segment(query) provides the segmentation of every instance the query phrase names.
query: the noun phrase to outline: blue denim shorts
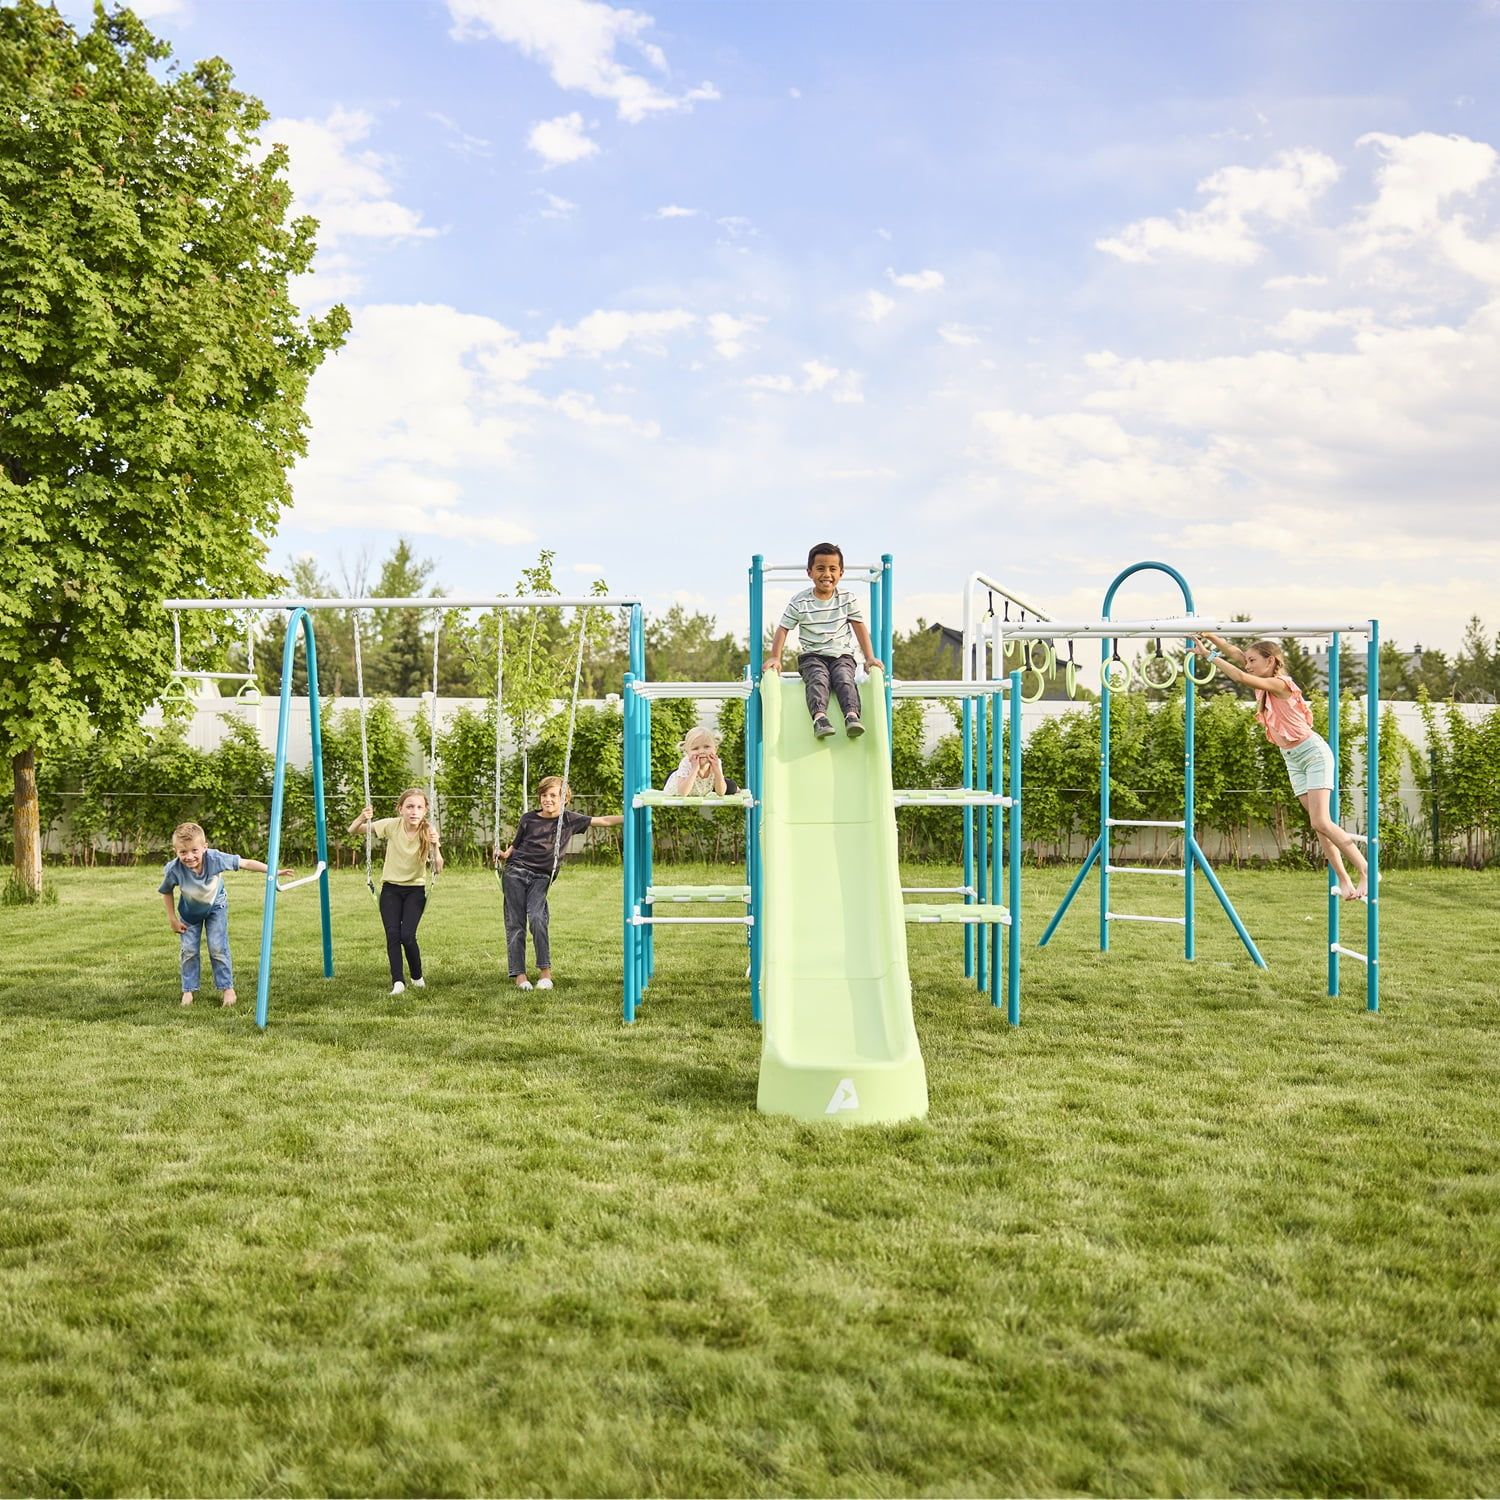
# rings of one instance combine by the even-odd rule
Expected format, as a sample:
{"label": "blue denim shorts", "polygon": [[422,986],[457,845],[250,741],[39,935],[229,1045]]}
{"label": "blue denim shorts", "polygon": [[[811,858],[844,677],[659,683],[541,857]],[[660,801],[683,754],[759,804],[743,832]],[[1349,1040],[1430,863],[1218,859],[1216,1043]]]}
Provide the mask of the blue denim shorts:
{"label": "blue denim shorts", "polygon": [[1294,793],[1298,797],[1314,789],[1332,789],[1334,782],[1334,760],[1331,748],[1323,737],[1315,732],[1310,732],[1305,739],[1290,748],[1282,747],[1281,752],[1286,764]]}

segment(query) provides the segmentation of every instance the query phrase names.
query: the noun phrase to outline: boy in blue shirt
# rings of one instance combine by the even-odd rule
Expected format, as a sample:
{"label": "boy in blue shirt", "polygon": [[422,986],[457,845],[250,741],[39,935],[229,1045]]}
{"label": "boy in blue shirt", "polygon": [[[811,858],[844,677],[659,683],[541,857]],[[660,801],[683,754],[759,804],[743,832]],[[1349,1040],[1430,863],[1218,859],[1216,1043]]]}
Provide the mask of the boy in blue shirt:
{"label": "boy in blue shirt", "polygon": [[[267,864],[208,848],[204,831],[197,823],[180,824],[173,834],[174,858],[166,864],[160,889],[172,930],[180,936],[181,1006],[190,1006],[200,982],[200,959],[203,936],[207,935],[213,982],[222,993],[222,1006],[232,1006],[237,1002],[229,946],[227,893],[222,876],[227,872],[241,869],[267,873]],[[174,910],[173,890],[180,893]]]}

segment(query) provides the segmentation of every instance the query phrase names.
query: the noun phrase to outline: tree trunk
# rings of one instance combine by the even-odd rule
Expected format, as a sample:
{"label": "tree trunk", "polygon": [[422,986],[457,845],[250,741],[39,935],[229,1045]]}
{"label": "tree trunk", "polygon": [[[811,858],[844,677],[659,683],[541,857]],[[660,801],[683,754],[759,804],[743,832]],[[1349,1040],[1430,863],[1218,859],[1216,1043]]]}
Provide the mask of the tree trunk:
{"label": "tree trunk", "polygon": [[13,807],[14,880],[17,894],[23,899],[38,900],[42,892],[42,857],[34,748],[28,749],[13,757],[14,794]]}

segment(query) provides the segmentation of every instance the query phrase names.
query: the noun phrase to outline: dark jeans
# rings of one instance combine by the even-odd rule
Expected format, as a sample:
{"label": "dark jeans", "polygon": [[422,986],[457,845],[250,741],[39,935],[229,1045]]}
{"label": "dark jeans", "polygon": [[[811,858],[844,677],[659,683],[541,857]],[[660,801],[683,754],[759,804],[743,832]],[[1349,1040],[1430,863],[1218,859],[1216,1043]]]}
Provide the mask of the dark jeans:
{"label": "dark jeans", "polygon": [[855,663],[852,656],[829,657],[803,653],[798,660],[799,670],[803,679],[807,706],[813,718],[826,713],[829,699],[830,681],[844,715],[859,714],[861,705],[855,677]]}
{"label": "dark jeans", "polygon": [[422,978],[422,960],[416,937],[417,928],[425,909],[426,892],[424,887],[382,883],[379,901],[380,912],[386,935],[388,955],[393,984],[403,980],[402,958],[403,950],[412,980]]}
{"label": "dark jeans", "polygon": [[513,865],[506,869],[503,879],[504,909],[509,977],[516,978],[526,972],[526,927],[530,926],[538,968],[550,969],[549,914],[547,898],[552,879],[548,874]]}

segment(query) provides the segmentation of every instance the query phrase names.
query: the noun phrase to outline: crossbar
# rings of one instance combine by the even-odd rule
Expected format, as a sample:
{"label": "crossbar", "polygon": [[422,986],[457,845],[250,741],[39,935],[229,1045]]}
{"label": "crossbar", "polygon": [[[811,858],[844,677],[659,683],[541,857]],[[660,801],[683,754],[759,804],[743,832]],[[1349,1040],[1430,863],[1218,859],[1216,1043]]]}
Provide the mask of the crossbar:
{"label": "crossbar", "polygon": [[642,599],[626,596],[581,596],[539,596],[343,598],[297,598],[293,597],[218,599],[168,599],[162,605],[169,611],[215,611],[238,610],[269,612],[296,609],[353,609],[357,610],[406,608],[436,610],[478,608],[491,609],[571,608],[592,607],[618,608],[642,604]]}
{"label": "crossbar", "polygon": [[649,916],[633,915],[630,919],[631,925],[638,926],[663,925],[738,925],[753,926],[755,920],[753,916],[737,917],[705,917]]}
{"label": "crossbar", "polygon": [[1083,620],[1001,625],[1002,639],[1025,640],[1052,640],[1058,638],[1179,638],[1208,631],[1225,636],[1247,638],[1297,636],[1320,637],[1336,634],[1369,635],[1370,620],[1351,623],[1284,623],[1276,620],[1258,621],[1221,620],[1210,617],[1167,617],[1141,621]]}
{"label": "crossbar", "polygon": [[630,688],[641,698],[650,700],[663,699],[748,699],[755,687],[748,679],[728,682],[680,682],[634,681]]}
{"label": "crossbar", "polygon": [[968,789],[907,789],[896,791],[893,795],[893,803],[895,807],[928,806],[976,807],[981,806],[1010,807],[1012,799],[1008,796]]}
{"label": "crossbar", "polygon": [[1143,820],[1107,818],[1107,826],[1114,827],[1152,827],[1171,828],[1181,830],[1185,829],[1185,820]]}
{"label": "crossbar", "polygon": [[1368,957],[1364,954],[1343,946],[1337,943],[1331,943],[1329,947],[1330,953],[1341,955],[1368,965]]}
{"label": "crossbar", "polygon": [[1106,912],[1106,921],[1119,921],[1140,922],[1177,925],[1185,925],[1185,918],[1181,916],[1157,916]]}
{"label": "crossbar", "polygon": [[1107,874],[1136,874],[1185,878],[1187,873],[1185,869],[1131,865],[1119,865],[1109,864],[1105,868]]}
{"label": "crossbar", "polygon": [[891,681],[890,690],[894,698],[934,698],[973,697],[987,694],[1002,695],[1009,691],[1009,679],[935,680],[913,680]]}

